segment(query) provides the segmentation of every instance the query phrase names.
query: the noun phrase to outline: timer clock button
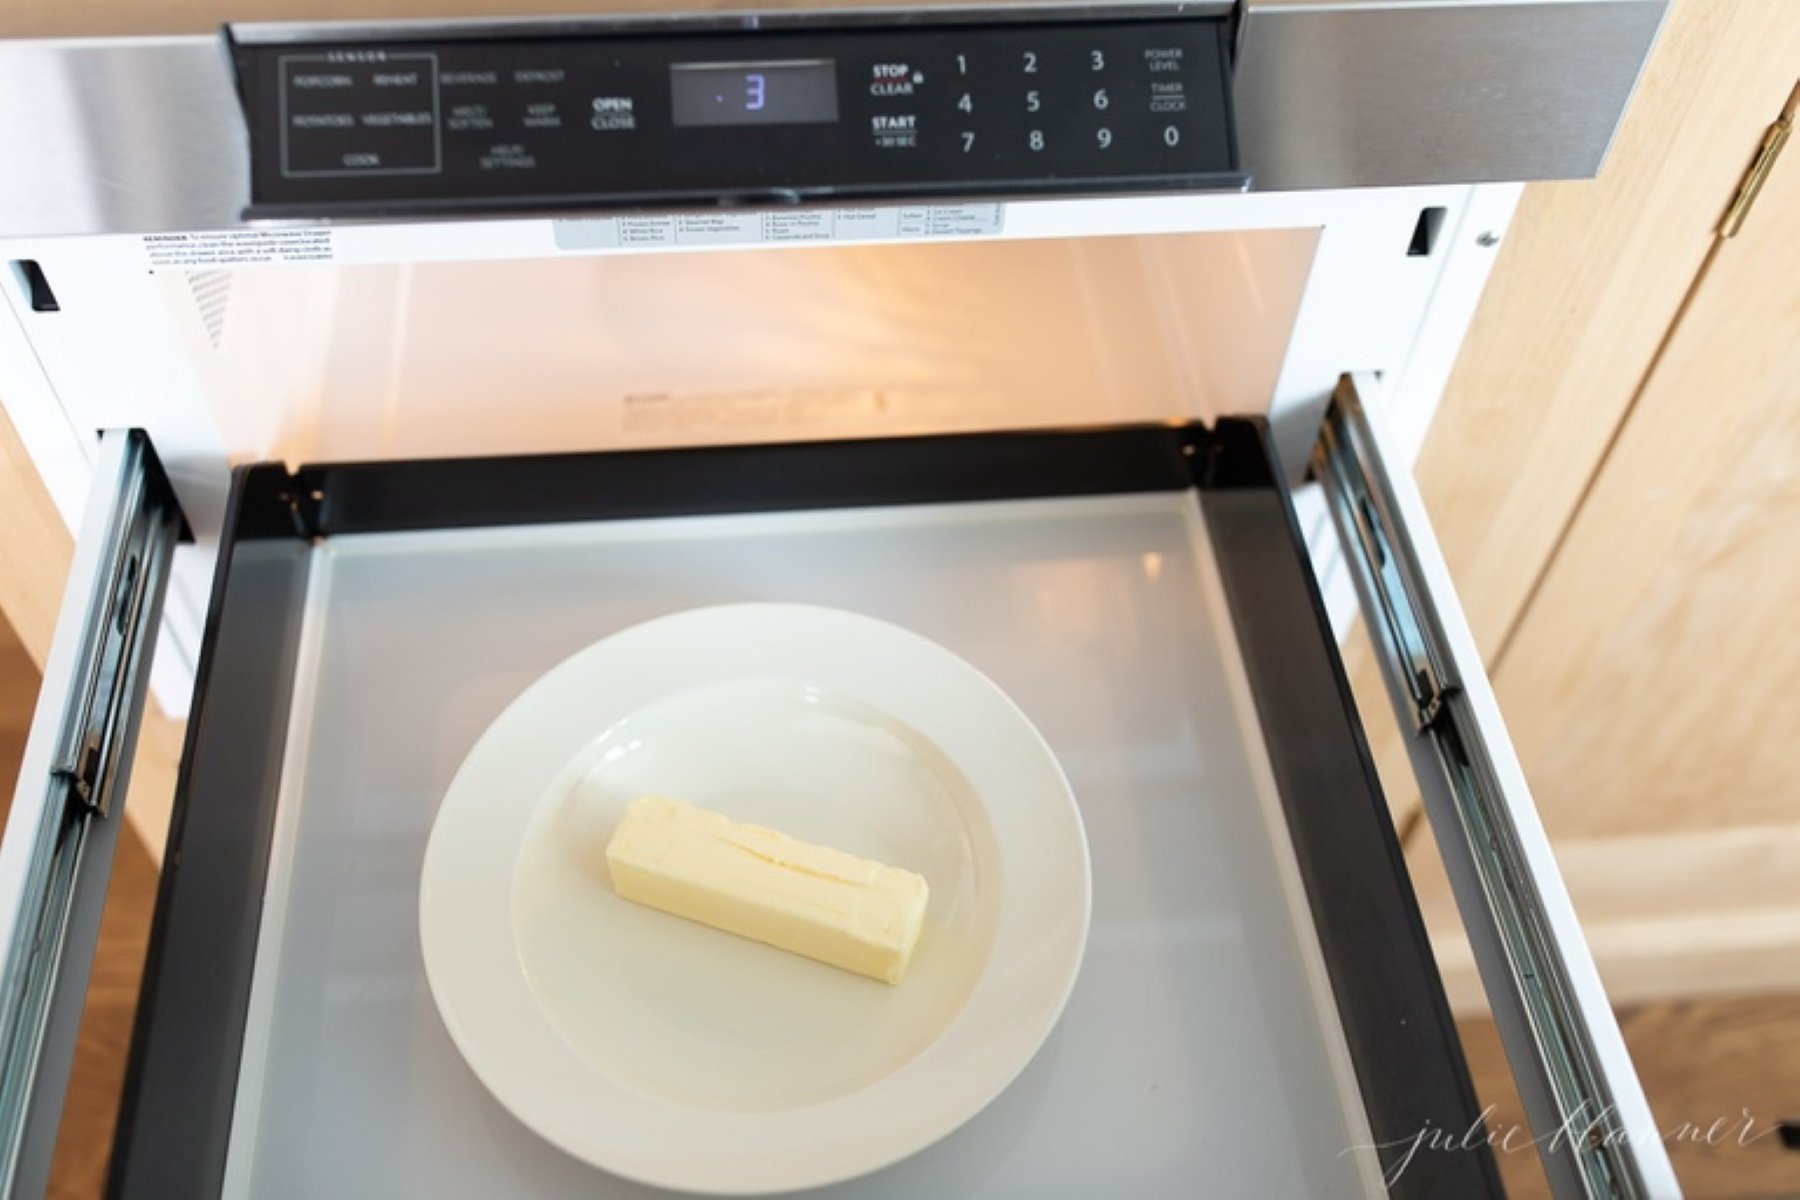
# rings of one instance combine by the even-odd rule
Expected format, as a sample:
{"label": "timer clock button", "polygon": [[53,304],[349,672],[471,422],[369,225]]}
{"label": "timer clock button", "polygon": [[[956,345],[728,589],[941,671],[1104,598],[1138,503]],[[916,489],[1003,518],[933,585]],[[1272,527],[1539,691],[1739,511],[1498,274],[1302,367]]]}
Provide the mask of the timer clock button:
{"label": "timer clock button", "polygon": [[1169,114],[1186,112],[1187,100],[1184,85],[1180,79],[1153,79],[1150,84],[1149,101],[1149,111],[1153,113],[1164,113]]}

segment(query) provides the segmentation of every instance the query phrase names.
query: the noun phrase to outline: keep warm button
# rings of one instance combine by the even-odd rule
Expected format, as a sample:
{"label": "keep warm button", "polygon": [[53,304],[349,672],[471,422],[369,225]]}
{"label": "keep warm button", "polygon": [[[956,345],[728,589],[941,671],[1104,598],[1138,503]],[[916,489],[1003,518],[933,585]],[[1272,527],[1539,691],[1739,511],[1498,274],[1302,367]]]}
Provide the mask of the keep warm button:
{"label": "keep warm button", "polygon": [[563,123],[557,104],[551,100],[527,104],[523,120],[524,127],[528,129],[560,129]]}
{"label": "keep warm button", "polygon": [[878,114],[871,117],[873,141],[877,147],[888,149],[912,148],[917,146],[916,114]]}

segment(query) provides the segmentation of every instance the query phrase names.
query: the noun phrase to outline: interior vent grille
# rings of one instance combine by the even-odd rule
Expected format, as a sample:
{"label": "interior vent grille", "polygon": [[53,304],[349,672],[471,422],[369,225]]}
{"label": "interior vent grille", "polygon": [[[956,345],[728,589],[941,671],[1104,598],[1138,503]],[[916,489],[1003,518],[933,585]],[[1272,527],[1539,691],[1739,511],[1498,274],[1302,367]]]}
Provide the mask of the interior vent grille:
{"label": "interior vent grille", "polygon": [[231,275],[226,270],[193,272],[189,277],[189,283],[202,321],[214,349],[219,350],[222,341],[230,291]]}

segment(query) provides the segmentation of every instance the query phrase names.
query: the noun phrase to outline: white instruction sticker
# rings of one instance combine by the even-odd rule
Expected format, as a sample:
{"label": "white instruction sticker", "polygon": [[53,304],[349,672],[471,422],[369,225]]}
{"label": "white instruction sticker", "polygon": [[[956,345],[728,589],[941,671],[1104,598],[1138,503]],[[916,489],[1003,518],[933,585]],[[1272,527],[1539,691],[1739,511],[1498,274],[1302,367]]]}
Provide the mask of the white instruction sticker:
{"label": "white instruction sticker", "polygon": [[325,228],[289,228],[285,229],[251,229],[214,232],[175,233],[145,235],[142,240],[152,269],[167,268],[189,269],[228,266],[330,262],[335,256],[332,230]]}
{"label": "white instruction sticker", "polygon": [[823,242],[993,236],[1004,228],[1004,205],[995,203],[959,205],[883,206],[821,209],[787,209],[756,212],[713,212],[667,216],[631,216],[553,220],[553,233],[557,248],[568,250],[628,248],[653,246],[746,245],[803,242]]}

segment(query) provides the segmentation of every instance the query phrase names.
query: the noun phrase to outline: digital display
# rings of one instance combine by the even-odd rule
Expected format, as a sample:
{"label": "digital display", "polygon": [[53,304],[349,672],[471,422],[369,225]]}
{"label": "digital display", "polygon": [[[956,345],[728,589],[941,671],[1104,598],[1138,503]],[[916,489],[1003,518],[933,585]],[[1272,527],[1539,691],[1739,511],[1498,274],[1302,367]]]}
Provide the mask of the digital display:
{"label": "digital display", "polygon": [[835,59],[816,59],[766,62],[678,63],[670,65],[673,125],[680,127],[835,123],[838,117]]}

